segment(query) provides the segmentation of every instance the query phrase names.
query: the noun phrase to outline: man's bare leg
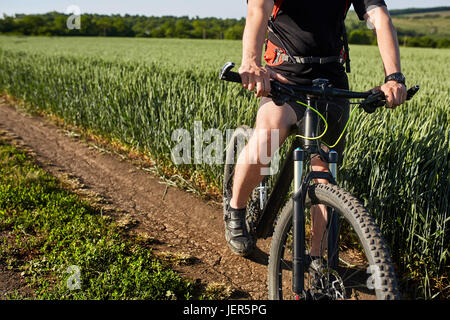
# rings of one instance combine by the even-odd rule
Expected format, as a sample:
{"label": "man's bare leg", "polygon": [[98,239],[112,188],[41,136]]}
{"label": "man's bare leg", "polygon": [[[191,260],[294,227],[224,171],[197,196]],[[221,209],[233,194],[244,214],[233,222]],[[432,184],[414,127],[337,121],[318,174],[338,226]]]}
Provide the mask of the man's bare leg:
{"label": "man's bare leg", "polygon": [[237,209],[246,207],[249,198],[253,189],[261,182],[264,177],[261,173],[262,168],[268,167],[268,164],[263,164],[261,160],[261,156],[272,157],[276,150],[271,150],[272,141],[271,140],[271,130],[279,130],[279,137],[278,146],[281,146],[284,141],[288,136],[291,126],[296,123],[296,115],[290,106],[278,107],[270,98],[263,98],[261,102],[261,106],[258,112],[254,132],[246,145],[242,151],[235,167],[234,179],[232,193],[232,198],[230,202],[230,206]]}

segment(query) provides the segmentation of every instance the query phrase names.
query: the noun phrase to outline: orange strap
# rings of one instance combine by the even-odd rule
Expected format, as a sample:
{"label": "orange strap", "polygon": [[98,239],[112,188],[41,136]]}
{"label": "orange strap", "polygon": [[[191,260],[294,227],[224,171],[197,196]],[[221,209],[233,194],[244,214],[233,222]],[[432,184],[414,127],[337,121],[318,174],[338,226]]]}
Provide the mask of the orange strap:
{"label": "orange strap", "polygon": [[277,16],[280,9],[284,1],[285,0],[275,0],[274,2],[274,6],[272,16],[272,21],[275,20],[276,16]]}
{"label": "orange strap", "polygon": [[264,58],[266,62],[269,66],[276,66],[280,65],[285,61],[281,58],[286,55],[286,53],[284,49],[278,47],[271,42],[271,41],[267,40],[266,43],[266,50],[264,56]]}

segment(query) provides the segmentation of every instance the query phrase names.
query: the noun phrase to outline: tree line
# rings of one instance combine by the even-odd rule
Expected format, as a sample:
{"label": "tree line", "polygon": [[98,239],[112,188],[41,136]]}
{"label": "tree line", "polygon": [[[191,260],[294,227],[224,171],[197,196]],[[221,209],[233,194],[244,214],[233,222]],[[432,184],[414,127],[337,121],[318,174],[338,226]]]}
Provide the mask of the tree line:
{"label": "tree line", "polygon": [[245,18],[240,19],[196,18],[167,16],[161,17],[150,17],[135,15],[114,15],[82,14],[80,20],[80,29],[69,29],[67,26],[68,15],[56,12],[49,12],[51,13],[30,15],[18,14],[12,16],[4,15],[0,22],[0,33],[14,35],[72,36],[99,36],[132,37],[175,38],[220,39],[241,39],[245,23]]}
{"label": "tree line", "polygon": [[[3,15],[3,19],[0,19],[0,33],[10,35],[68,36],[103,36],[126,37],[175,38],[220,39],[241,40],[245,25],[245,18],[237,19],[202,18],[197,17],[191,18],[185,16],[181,17],[167,16],[160,17],[133,15],[114,15],[82,14],[80,20],[80,29],[69,29],[67,23],[69,16],[58,12],[52,12],[44,14],[34,14],[30,15],[20,14],[13,16]],[[404,46],[421,47],[450,48],[450,39],[436,39],[401,31],[399,35],[399,43]],[[348,25],[349,42],[355,44],[376,44],[376,36],[362,25],[352,23]]]}

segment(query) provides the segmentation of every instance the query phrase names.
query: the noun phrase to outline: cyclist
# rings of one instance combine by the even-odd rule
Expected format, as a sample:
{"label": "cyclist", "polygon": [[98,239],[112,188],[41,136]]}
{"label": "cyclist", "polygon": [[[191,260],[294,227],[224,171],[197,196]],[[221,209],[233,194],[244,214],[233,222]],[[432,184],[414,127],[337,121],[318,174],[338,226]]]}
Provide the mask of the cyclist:
{"label": "cyclist", "polygon": [[[243,56],[241,66],[239,70],[244,88],[255,92],[256,96],[262,98],[257,114],[255,130],[239,157],[235,169],[231,203],[224,216],[226,240],[232,252],[244,256],[249,254],[255,246],[245,222],[246,206],[252,190],[263,180],[262,169],[268,166],[267,161],[261,161],[263,149],[271,158],[276,150],[272,150],[271,131],[277,130],[279,147],[289,134],[291,126],[302,120],[304,109],[297,103],[288,103],[279,108],[268,96],[270,89],[270,79],[301,85],[311,84],[313,79],[322,78],[328,79],[335,88],[348,89],[348,79],[342,62],[348,61],[348,51],[345,44],[344,20],[349,7],[352,4],[360,20],[365,20],[376,34],[386,77],[385,83],[376,89],[383,91],[386,97],[387,107],[394,108],[405,102],[407,94],[404,77],[401,73],[400,57],[397,36],[384,0],[318,0],[314,1],[290,0],[247,0],[248,12],[243,38]],[[334,101],[334,104],[326,103],[319,106],[319,111],[326,115],[329,128],[323,139],[329,146],[337,141],[344,128],[349,116],[349,101]],[[322,206],[314,206],[311,211],[312,223],[312,232],[311,257],[318,256],[320,251],[321,235],[326,227],[326,209]],[[311,159],[312,169],[316,171],[327,171],[327,165],[318,158]],[[266,50],[264,56],[267,66],[262,66],[261,57],[267,30]],[[334,149],[342,155],[345,142],[343,138]],[[319,179],[318,183],[328,183]]]}

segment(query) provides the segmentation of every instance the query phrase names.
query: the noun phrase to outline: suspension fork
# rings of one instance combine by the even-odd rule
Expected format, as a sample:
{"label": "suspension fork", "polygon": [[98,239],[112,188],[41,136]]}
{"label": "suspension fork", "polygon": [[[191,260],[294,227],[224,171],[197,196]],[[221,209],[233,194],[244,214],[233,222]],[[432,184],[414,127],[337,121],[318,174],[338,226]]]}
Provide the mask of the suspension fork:
{"label": "suspension fork", "polygon": [[304,201],[302,201],[302,187],[303,165],[305,153],[301,148],[297,148],[293,153],[294,159],[294,194],[299,196],[294,198],[293,225],[293,291],[298,299],[300,297],[305,298],[304,285],[304,273],[305,229]]}
{"label": "suspension fork", "polygon": [[[312,171],[307,174],[305,178],[301,181],[302,168],[304,157],[308,153],[298,148],[294,153],[294,171],[297,173],[294,178],[296,190],[292,196],[294,207],[292,222],[293,228],[293,256],[292,260],[293,264],[293,291],[297,298],[306,298],[306,293],[304,287],[304,271],[308,264],[305,258],[305,205],[307,192],[311,182],[315,179],[324,179],[333,184],[336,184],[335,180],[329,172],[324,172]],[[331,220],[335,221],[338,219],[333,219]]]}

